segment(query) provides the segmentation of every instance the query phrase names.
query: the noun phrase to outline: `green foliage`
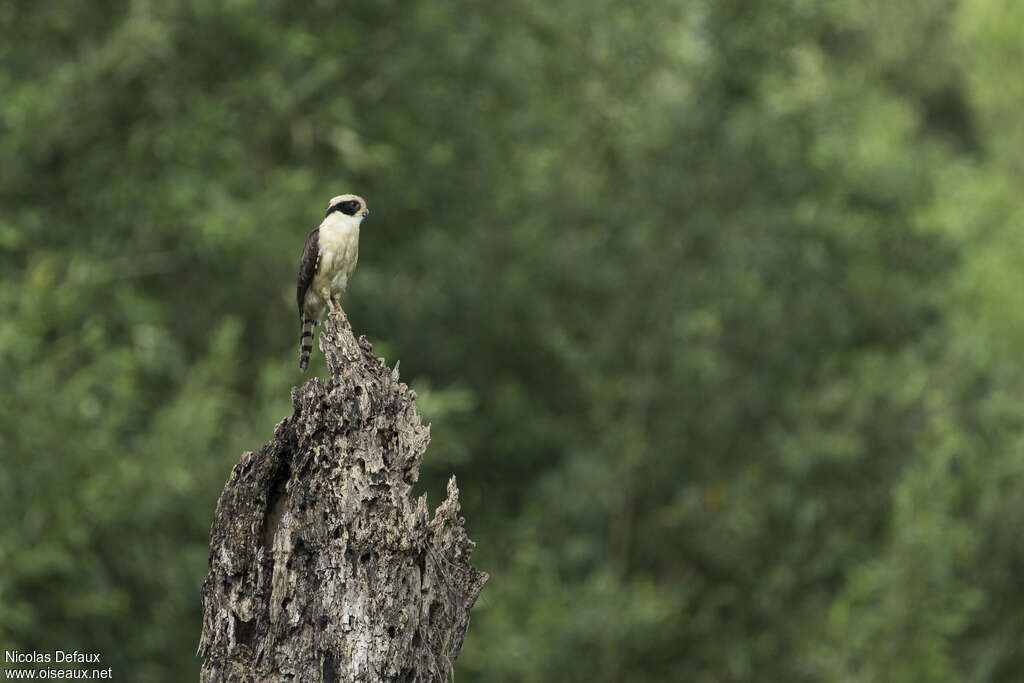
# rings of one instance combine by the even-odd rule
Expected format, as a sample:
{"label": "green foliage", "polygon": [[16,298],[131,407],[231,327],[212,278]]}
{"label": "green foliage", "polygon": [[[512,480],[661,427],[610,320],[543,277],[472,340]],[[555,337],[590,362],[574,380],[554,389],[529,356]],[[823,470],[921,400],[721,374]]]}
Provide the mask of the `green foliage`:
{"label": "green foliage", "polygon": [[99,650],[118,676],[155,682],[193,679],[208,526],[220,487],[241,451],[260,447],[289,408],[289,388],[299,381],[293,283],[303,240],[332,194],[357,190],[372,206],[346,310],[414,386],[434,433],[421,482],[436,503],[449,472],[458,474],[477,564],[491,574],[456,669],[459,681],[1013,681],[1020,675],[1023,596],[1017,585],[1024,476],[1024,368],[1015,352],[1024,340],[1017,178],[1021,88],[1008,74],[1020,60],[1020,7],[1006,0],[918,3],[701,0],[632,5],[602,0],[472,2],[212,3],[10,3],[0,6],[0,328],[0,640],[2,648]]}

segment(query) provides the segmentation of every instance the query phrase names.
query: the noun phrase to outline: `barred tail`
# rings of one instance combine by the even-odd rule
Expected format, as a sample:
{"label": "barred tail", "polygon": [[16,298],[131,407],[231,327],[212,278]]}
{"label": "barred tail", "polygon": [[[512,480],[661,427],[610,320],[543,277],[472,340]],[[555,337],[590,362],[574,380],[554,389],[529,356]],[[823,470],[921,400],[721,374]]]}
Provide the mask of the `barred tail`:
{"label": "barred tail", "polygon": [[316,322],[312,319],[306,318],[302,321],[300,344],[300,354],[299,367],[302,372],[306,371],[313,346],[313,328]]}

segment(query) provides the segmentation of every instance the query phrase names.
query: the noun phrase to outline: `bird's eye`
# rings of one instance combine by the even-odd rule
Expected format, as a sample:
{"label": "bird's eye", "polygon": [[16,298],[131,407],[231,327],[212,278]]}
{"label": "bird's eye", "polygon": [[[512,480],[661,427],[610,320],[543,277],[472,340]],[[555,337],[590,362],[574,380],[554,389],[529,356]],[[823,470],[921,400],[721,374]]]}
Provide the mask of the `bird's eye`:
{"label": "bird's eye", "polygon": [[357,200],[347,200],[333,205],[327,210],[327,216],[336,211],[339,211],[345,215],[354,216],[360,209],[360,202]]}

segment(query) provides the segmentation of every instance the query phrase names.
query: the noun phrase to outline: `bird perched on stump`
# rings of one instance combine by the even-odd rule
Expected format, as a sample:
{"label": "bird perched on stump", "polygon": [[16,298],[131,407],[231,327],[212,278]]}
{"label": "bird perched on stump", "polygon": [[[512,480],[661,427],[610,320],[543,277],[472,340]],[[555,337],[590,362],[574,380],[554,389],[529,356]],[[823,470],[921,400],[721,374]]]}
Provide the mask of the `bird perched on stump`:
{"label": "bird perched on stump", "polygon": [[365,201],[357,195],[345,194],[331,198],[326,215],[318,227],[309,233],[303,249],[297,285],[297,300],[301,325],[299,369],[304,372],[307,368],[312,346],[313,328],[320,320],[326,307],[331,314],[340,310],[340,296],[346,289],[357,262],[360,224],[369,213]]}

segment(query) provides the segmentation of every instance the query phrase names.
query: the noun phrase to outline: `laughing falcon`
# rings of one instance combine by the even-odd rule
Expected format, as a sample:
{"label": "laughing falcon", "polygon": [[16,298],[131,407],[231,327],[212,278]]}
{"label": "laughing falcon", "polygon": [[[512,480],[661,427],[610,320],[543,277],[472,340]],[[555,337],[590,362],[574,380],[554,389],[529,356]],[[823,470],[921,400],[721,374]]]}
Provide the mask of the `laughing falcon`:
{"label": "laughing falcon", "polygon": [[297,299],[301,328],[299,370],[306,371],[312,347],[313,327],[321,318],[326,307],[331,313],[340,310],[340,296],[346,289],[357,262],[360,223],[370,213],[362,197],[346,193],[331,199],[325,218],[307,237],[302,255],[297,285]]}

